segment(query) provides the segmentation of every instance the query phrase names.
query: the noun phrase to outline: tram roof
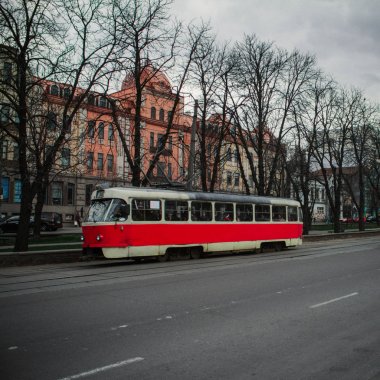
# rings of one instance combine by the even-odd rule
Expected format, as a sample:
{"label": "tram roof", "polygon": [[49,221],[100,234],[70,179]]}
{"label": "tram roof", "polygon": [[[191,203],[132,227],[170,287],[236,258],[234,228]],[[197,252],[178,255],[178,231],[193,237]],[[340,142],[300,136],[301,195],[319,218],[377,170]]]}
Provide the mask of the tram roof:
{"label": "tram roof", "polygon": [[110,188],[104,189],[105,193],[102,197],[107,198],[113,197],[128,198],[132,198],[149,199],[153,197],[175,200],[191,200],[229,202],[252,203],[259,204],[284,204],[292,206],[299,206],[299,202],[291,199],[265,196],[247,195],[240,194],[220,193],[192,192],[161,189],[150,188],[118,187],[114,187]]}

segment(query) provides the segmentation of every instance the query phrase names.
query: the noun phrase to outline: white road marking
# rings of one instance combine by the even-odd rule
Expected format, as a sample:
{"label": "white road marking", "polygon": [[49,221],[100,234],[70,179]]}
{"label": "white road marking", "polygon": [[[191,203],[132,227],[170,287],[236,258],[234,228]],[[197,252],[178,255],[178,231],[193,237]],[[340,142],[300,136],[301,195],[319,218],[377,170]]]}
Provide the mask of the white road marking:
{"label": "white road marking", "polygon": [[324,302],[310,306],[310,308],[315,308],[329,304],[335,302],[351,297],[355,296],[359,294],[360,293],[356,292],[350,294],[337,298]]}
{"label": "white road marking", "polygon": [[88,376],[97,374],[101,372],[131,364],[137,362],[144,360],[144,358],[140,357],[135,357],[137,358],[133,358],[115,363],[102,367],[97,368],[86,372],[84,372],[67,377],[59,379],[60,380],[72,380],[77,379]]}

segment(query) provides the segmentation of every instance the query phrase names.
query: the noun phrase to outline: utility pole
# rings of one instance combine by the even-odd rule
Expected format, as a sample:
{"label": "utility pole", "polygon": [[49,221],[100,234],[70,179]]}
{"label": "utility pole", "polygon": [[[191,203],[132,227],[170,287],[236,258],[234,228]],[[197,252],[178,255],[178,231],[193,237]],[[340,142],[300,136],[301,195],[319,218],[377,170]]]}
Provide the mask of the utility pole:
{"label": "utility pole", "polygon": [[188,191],[192,191],[193,189],[194,172],[195,152],[195,146],[196,138],[195,140],[196,132],[197,115],[198,107],[198,100],[195,100],[194,107],[194,111],[192,123],[191,134],[190,152],[188,168],[188,176],[187,180],[186,189]]}

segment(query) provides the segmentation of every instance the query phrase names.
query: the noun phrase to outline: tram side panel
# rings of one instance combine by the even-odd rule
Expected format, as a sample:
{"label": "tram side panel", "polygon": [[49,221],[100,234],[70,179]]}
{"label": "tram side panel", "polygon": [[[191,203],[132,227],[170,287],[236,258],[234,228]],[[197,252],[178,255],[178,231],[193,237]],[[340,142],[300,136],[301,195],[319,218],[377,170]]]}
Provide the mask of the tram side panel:
{"label": "tram side panel", "polygon": [[206,224],[190,223],[174,224],[162,223],[126,224],[114,223],[94,226],[83,226],[84,241],[83,248],[102,248],[105,257],[121,257],[152,256],[166,253],[166,249],[171,247],[202,246],[205,251],[223,251],[246,250],[258,248],[262,242],[282,242],[287,246],[301,245],[302,241],[302,223],[255,223],[243,224],[239,223],[229,224],[222,224],[212,223]]}

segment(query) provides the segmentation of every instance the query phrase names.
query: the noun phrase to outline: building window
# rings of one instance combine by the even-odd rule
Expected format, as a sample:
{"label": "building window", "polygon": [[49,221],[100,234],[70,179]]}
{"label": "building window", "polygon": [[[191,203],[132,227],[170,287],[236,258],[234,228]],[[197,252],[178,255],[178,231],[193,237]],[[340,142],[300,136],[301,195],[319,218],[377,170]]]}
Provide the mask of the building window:
{"label": "building window", "polygon": [[61,162],[63,167],[66,168],[70,166],[70,149],[68,148],[63,148],[62,151],[61,158]]}
{"label": "building window", "polygon": [[91,202],[91,197],[93,190],[93,185],[91,184],[87,184],[85,188],[85,202],[86,206],[89,206]]}
{"label": "building window", "polygon": [[153,148],[154,146],[154,132],[150,132],[150,147]]}
{"label": "building window", "polygon": [[170,163],[168,163],[168,178],[171,179],[172,179],[172,164]]}
{"label": "building window", "polygon": [[157,165],[157,177],[162,178],[166,177],[165,176],[165,168],[166,166],[164,162],[158,162]]}
{"label": "building window", "polygon": [[95,105],[95,96],[93,94],[89,94],[87,100],[88,98],[88,104],[93,105]]}
{"label": "building window", "polygon": [[99,170],[103,170],[103,153],[98,153],[97,168]]}
{"label": "building window", "polygon": [[66,100],[67,99],[70,97],[71,93],[70,88],[66,88],[68,87],[64,88],[63,96]]}
{"label": "building window", "polygon": [[50,89],[50,94],[55,96],[59,96],[59,87],[56,85],[52,85]]}
{"label": "building window", "polygon": [[164,135],[160,134],[158,134],[158,136],[157,147],[159,151],[163,149],[164,149],[163,138],[164,140]]}
{"label": "building window", "polygon": [[67,188],[67,204],[70,205],[74,205],[75,203],[75,184],[71,183],[68,183]]}
{"label": "building window", "polygon": [[108,139],[109,141],[113,141],[114,139],[114,132],[113,125],[111,124],[109,124],[108,133]]}
{"label": "building window", "polygon": [[168,122],[172,116],[172,111],[168,111],[167,116],[168,114]]}
{"label": "building window", "polygon": [[7,104],[3,104],[1,105],[0,106],[0,123],[4,124],[5,123],[9,123],[10,121],[10,106]]}
{"label": "building window", "polygon": [[95,135],[95,121],[89,121],[88,124],[88,137],[91,139],[93,139]]}
{"label": "building window", "polygon": [[62,205],[62,183],[58,182],[53,182],[52,185],[51,190],[52,204],[55,205]]}
{"label": "building window", "polygon": [[71,133],[71,121],[69,116],[67,115],[64,116],[63,124],[63,128],[66,133]]}
{"label": "building window", "polygon": [[232,174],[231,172],[227,172],[227,179],[226,183],[227,181],[227,186],[231,186],[232,184]]}
{"label": "building window", "polygon": [[151,119],[156,119],[156,109],[157,108],[153,107],[151,109]]}
{"label": "building window", "polygon": [[7,202],[9,201],[9,184],[10,182],[8,177],[2,177],[1,183],[2,191],[2,201]]}
{"label": "building window", "polygon": [[47,129],[55,129],[57,126],[57,114],[53,112],[49,111],[47,115],[46,125]]}
{"label": "building window", "polygon": [[226,156],[226,160],[229,161],[231,161],[232,157],[231,156],[231,149],[230,146],[227,150]]}
{"label": "building window", "polygon": [[13,202],[16,203],[21,203],[22,189],[22,184],[21,180],[16,179],[14,182],[14,187]]}
{"label": "building window", "polygon": [[234,162],[238,163],[238,150],[235,150],[234,153]]}
{"label": "building window", "polygon": [[168,141],[168,149],[171,153],[173,146],[173,137],[171,136],[169,136]]}
{"label": "building window", "polygon": [[107,100],[103,95],[101,98],[100,96],[99,105],[101,107],[102,107],[106,108],[107,106]]}
{"label": "building window", "polygon": [[5,140],[1,142],[0,149],[0,158],[4,160],[6,160],[8,157],[8,142]]}
{"label": "building window", "polygon": [[10,84],[12,79],[12,64],[8,62],[4,62],[3,69],[3,82],[7,84]]}
{"label": "building window", "polygon": [[235,173],[234,176],[234,186],[237,187],[239,186],[240,182],[240,177],[239,173]]}
{"label": "building window", "polygon": [[107,171],[111,173],[112,171],[113,173],[113,155],[109,154],[107,156]]}
{"label": "building window", "polygon": [[98,129],[98,136],[99,140],[103,140],[104,138],[104,124],[102,121],[100,124],[99,122]]}
{"label": "building window", "polygon": [[87,169],[91,170],[92,168],[93,170],[93,167],[94,153],[92,152],[88,152],[87,155]]}
{"label": "building window", "polygon": [[13,160],[14,160],[18,161],[19,159],[19,148],[18,144],[14,144],[13,147]]}
{"label": "building window", "polygon": [[159,112],[159,119],[160,121],[164,121],[164,110],[161,108]]}

